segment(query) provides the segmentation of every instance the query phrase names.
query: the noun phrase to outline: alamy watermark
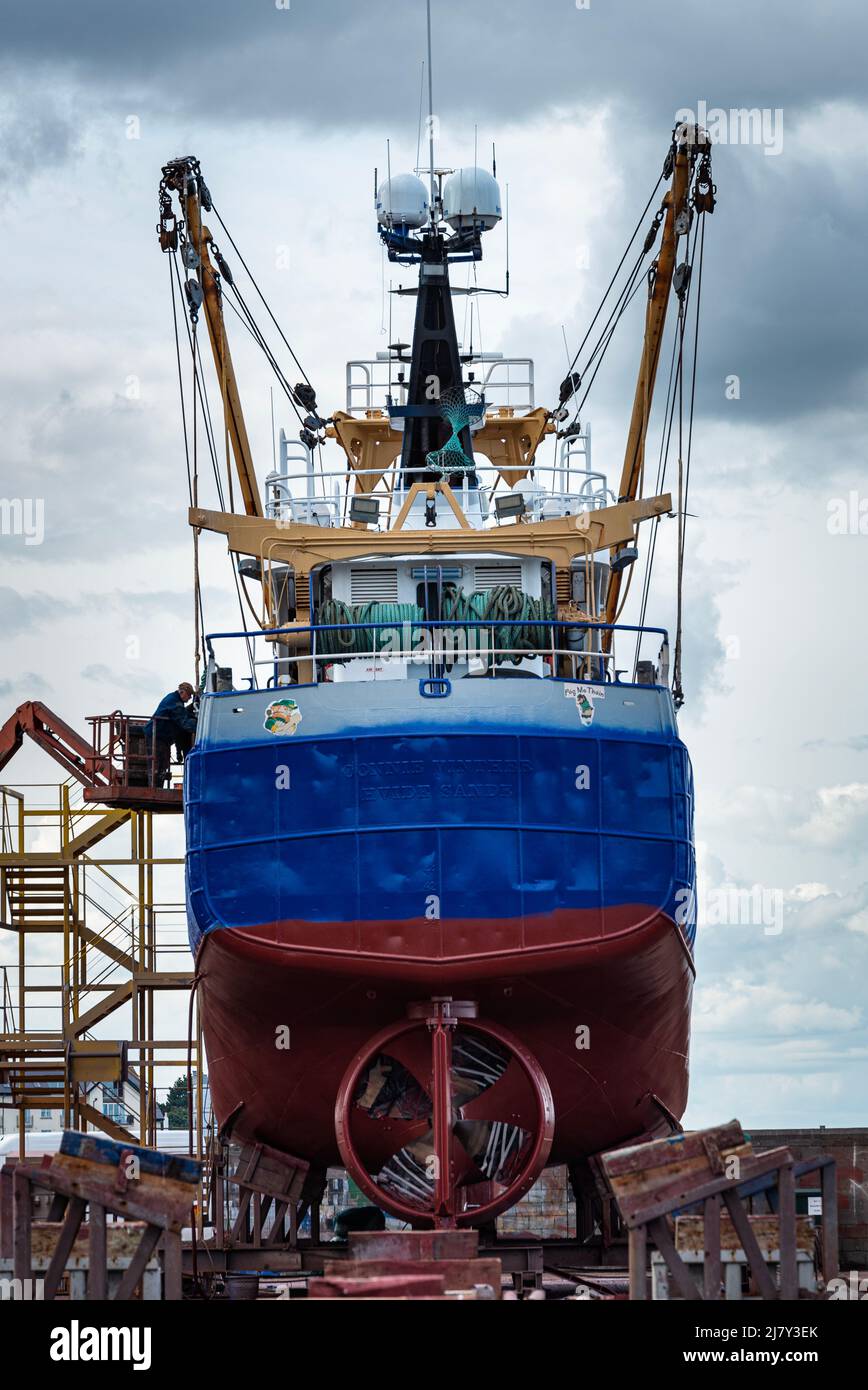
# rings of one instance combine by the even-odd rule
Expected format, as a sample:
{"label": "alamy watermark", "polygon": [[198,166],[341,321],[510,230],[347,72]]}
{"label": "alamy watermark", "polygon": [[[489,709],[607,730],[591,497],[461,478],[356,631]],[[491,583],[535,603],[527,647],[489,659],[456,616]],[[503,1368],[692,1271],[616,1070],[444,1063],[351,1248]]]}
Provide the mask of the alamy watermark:
{"label": "alamy watermark", "polygon": [[50,1359],[57,1362],[90,1361],[131,1362],[134,1371],[147,1370],[151,1367],[151,1347],[152,1329],[147,1326],[82,1326],[77,1318],[68,1325],[54,1328],[51,1333]]}
{"label": "alamy watermark", "polygon": [[683,888],[676,892],[675,920],[682,927],[695,921],[697,925],[752,926],[762,927],[764,936],[779,936],[783,929],[784,895],[782,889],[755,884],[749,888],[740,888],[733,884],[707,889],[700,886],[698,890]]}
{"label": "alamy watermark", "polygon": [[0,498],[0,536],[10,536],[23,537],[25,545],[42,545],[44,538],[44,520],[45,506],[43,498]]}
{"label": "alamy watermark", "polygon": [[706,100],[699,100],[695,109],[683,108],[677,111],[675,117],[676,125],[683,124],[690,128],[698,126],[706,131],[713,145],[762,145],[765,155],[779,155],[783,148],[783,108],[709,108]]}
{"label": "alamy watermark", "polygon": [[0,1278],[0,1301],[41,1301],[44,1297],[44,1278],[32,1279]]}
{"label": "alamy watermark", "polygon": [[851,489],[846,498],[831,498],[827,503],[827,530],[830,535],[868,535],[868,495],[863,496],[855,489]]}
{"label": "alamy watermark", "polygon": [[430,630],[414,622],[403,620],[392,623],[385,623],[374,631],[374,651],[367,653],[322,653],[322,660],[365,657],[379,667],[405,662],[409,665],[427,668],[434,661],[449,665],[467,661],[473,669],[481,669],[494,661],[502,661],[514,656],[533,657],[541,653],[529,646],[520,646],[519,628],[506,628],[504,638],[498,635],[499,624],[494,620],[487,628],[466,627],[459,624]]}
{"label": "alamy watermark", "polygon": [[858,1271],[852,1269],[847,1276],[834,1277],[828,1281],[826,1288],[827,1296],[830,1300],[868,1301],[868,1279]]}

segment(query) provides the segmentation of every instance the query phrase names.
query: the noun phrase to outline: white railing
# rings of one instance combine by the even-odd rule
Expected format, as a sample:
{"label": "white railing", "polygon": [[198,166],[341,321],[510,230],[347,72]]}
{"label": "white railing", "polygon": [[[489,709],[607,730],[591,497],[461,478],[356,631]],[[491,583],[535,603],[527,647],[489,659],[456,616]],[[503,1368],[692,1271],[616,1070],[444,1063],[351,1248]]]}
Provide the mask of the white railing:
{"label": "white railing", "polygon": [[[280,466],[265,478],[266,516],[273,520],[303,522],[329,528],[345,526],[351,519],[349,511],[354,489],[350,484],[354,477],[373,479],[371,494],[381,501],[380,520],[372,529],[387,529],[399,512],[413,478],[400,482],[400,461],[396,459],[385,473],[379,468],[349,468],[344,458],[338,467],[317,466],[314,451],[289,440],[280,432]],[[524,496],[527,519],[534,521],[592,511],[618,501],[603,472],[592,471],[590,427],[586,426],[581,434],[561,441],[553,462],[536,458],[528,476],[513,489]],[[459,503],[471,523],[477,530],[498,524],[489,500],[496,481],[496,470],[481,451],[474,456],[474,469],[480,484],[471,486],[466,476],[457,491]],[[501,358],[492,367],[509,364]],[[451,525],[451,514],[444,519]]]}
{"label": "white railing", "polygon": [[[483,395],[488,410],[504,407],[511,408],[520,413],[533,409],[535,404],[534,360],[527,358],[506,358],[497,353],[479,353],[463,363],[465,387]],[[405,405],[411,364],[410,357],[386,352],[378,354],[375,358],[349,361],[346,365],[346,411],[351,415],[362,416],[368,411],[378,409],[387,413],[390,395],[395,406]]]}

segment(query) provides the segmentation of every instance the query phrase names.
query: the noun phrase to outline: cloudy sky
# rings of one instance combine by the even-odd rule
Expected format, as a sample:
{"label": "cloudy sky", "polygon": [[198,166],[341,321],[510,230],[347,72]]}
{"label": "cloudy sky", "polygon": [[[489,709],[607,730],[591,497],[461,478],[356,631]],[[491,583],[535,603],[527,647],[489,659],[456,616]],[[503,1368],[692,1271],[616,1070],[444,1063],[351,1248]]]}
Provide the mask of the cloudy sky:
{"label": "cloudy sky", "polygon": [[[652,4],[644,0],[486,0],[435,0],[434,70],[439,162],[464,165],[497,142],[498,177],[509,187],[512,296],[482,299],[476,332],[485,348],[535,358],[539,400],[552,401],[565,368],[564,341],[576,345],[658,175],[677,110],[759,108],[766,122],[749,141],[727,113],[714,159],[719,205],[707,228],[688,556],[683,733],[694,757],[705,926],[699,937],[690,1124],[740,1117],[748,1126],[865,1124],[868,937],[868,747],[864,597],[868,549],[865,410],[868,99],[864,75],[868,11],[854,0]],[[5,711],[36,697],[82,728],[87,714],[120,706],[144,713],[192,667],[191,559],[166,261],[154,239],[160,166],[173,154],[196,153],[216,201],[327,408],[341,407],[344,363],[385,346],[384,266],[372,215],[373,168],[410,169],[416,157],[424,17],[423,0],[188,0],[187,5],[5,0],[0,96],[0,212],[4,246],[0,394],[0,498],[43,499],[44,541],[0,535],[0,689]],[[588,401],[597,468],[619,475],[642,325],[637,299]],[[260,478],[271,466],[269,377],[245,340],[233,343]],[[225,554],[212,538],[203,551],[208,625],[215,629],[238,620]],[[649,619],[667,623],[673,612],[671,549],[664,538]],[[502,227],[489,236],[483,283],[502,284],[505,240]],[[51,781],[53,767],[29,749],[4,776]],[[762,907],[739,923],[737,890],[751,890]]]}

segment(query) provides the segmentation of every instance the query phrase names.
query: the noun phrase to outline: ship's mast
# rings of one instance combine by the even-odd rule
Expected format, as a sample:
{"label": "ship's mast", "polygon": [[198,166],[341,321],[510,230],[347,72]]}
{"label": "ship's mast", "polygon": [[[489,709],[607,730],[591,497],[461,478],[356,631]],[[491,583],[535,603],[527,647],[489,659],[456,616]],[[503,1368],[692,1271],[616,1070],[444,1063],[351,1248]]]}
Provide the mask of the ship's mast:
{"label": "ship's mast", "polygon": [[428,119],[429,151],[430,206],[433,223],[435,214],[436,200],[435,175],[434,142],[433,80],[432,59],[432,41],[431,0],[427,0],[427,48],[429,112]]}
{"label": "ship's mast", "polygon": [[[402,473],[407,481],[434,480],[441,475],[426,468],[427,455],[442,448],[452,432],[439,403],[456,392],[463,392],[463,379],[450,288],[447,240],[433,224],[420,243],[421,256],[401,462]],[[470,430],[466,425],[459,436],[466,458],[473,459]]]}
{"label": "ship's mast", "polygon": [[[441,407],[441,401],[463,398],[463,381],[449,278],[449,254],[459,245],[466,250],[466,237],[447,239],[442,230],[440,201],[435,160],[431,0],[426,0],[427,31],[429,182],[429,225],[413,247],[419,258],[419,275],[410,372],[404,418],[401,470],[405,483],[436,480],[441,474],[427,466],[427,456],[440,450],[453,433]],[[466,425],[459,433],[460,445],[468,461],[473,458],[470,428]],[[400,248],[390,245],[392,256]],[[477,234],[473,246],[480,247]]]}

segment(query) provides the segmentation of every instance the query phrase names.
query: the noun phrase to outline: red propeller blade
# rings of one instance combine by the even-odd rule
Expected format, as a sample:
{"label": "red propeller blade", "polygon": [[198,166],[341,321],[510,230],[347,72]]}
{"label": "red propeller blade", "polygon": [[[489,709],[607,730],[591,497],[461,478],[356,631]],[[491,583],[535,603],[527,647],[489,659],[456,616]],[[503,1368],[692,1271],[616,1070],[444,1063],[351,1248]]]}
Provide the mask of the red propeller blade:
{"label": "red propeller blade", "polygon": [[386,1118],[376,1119],[357,1107],[352,1110],[352,1134],[358,1153],[368,1171],[374,1176],[392,1156],[410,1143],[428,1133],[431,1127],[430,1113],[427,1117],[413,1120]]}
{"label": "red propeller blade", "polygon": [[419,1027],[392,1040],[383,1047],[383,1055],[395,1058],[412,1074],[429,1097],[433,1095],[433,1077],[432,1040],[427,1028]]}
{"label": "red propeller blade", "polygon": [[461,1118],[465,1120],[480,1120],[509,1122],[531,1133],[536,1129],[538,1120],[534,1092],[521,1064],[513,1057],[500,1079],[461,1108]]}

